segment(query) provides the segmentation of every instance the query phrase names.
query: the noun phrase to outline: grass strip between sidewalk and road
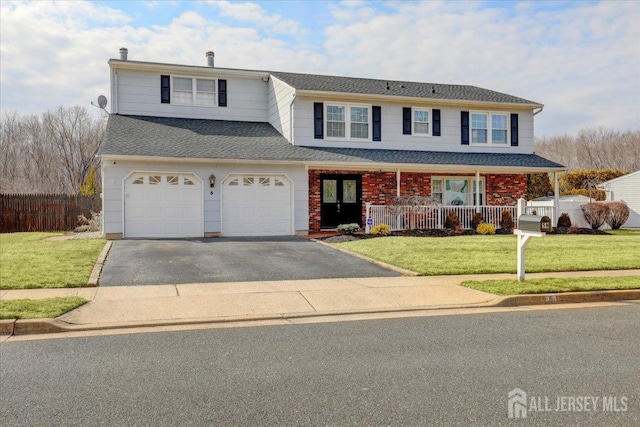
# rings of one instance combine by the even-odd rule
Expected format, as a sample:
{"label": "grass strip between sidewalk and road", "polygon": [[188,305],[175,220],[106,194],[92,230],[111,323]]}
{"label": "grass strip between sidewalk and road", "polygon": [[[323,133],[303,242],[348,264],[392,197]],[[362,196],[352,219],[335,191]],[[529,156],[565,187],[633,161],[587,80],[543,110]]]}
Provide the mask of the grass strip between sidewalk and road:
{"label": "grass strip between sidewalk and road", "polygon": [[[445,275],[499,273],[516,273],[516,235],[472,235],[451,237],[386,237],[358,240],[335,244],[340,247],[389,264],[413,271],[421,275]],[[640,269],[640,231],[604,235],[548,235],[543,238],[533,238],[526,249],[526,269],[528,273],[539,272]]]}
{"label": "grass strip between sidewalk and road", "polygon": [[77,296],[70,297],[62,297],[39,299],[28,299],[0,300],[0,319],[22,319],[45,318],[55,318],[86,303],[87,299]]}
{"label": "grass strip between sidewalk and road", "polygon": [[8,233],[0,235],[0,289],[70,288],[86,286],[95,263],[106,243],[105,239],[72,239],[51,241],[46,239],[57,236],[63,236],[63,233]]}
{"label": "grass strip between sidewalk and road", "polygon": [[541,278],[527,279],[522,283],[515,280],[464,281],[460,285],[473,289],[497,295],[537,294],[540,293],[554,293],[578,291],[591,291],[610,290],[633,289],[640,289],[640,276],[622,276],[618,277],[590,277],[568,278]]}

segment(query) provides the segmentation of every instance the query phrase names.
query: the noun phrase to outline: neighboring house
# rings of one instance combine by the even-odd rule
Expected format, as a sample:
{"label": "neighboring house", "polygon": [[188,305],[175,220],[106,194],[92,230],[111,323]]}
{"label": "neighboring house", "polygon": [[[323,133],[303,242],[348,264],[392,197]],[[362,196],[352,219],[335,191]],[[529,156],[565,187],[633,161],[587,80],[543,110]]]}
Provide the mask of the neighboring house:
{"label": "neighboring house", "polygon": [[336,228],[340,223],[365,223],[365,204],[385,205],[401,194],[430,196],[449,206],[515,206],[517,199],[526,196],[526,173],[564,171],[563,166],[533,154],[534,116],[544,108],[540,103],[472,86],[407,82],[280,72],[214,68],[212,53],[208,53],[209,66],[192,66],[130,61],[124,48],[119,59],[109,59],[111,78],[111,112],[101,153],[102,160],[104,231],[107,238],[272,235],[292,235]]}
{"label": "neighboring house", "polygon": [[629,218],[621,228],[640,228],[640,171],[637,171],[605,182],[597,186],[605,191],[607,201],[620,201],[626,203],[630,210]]}

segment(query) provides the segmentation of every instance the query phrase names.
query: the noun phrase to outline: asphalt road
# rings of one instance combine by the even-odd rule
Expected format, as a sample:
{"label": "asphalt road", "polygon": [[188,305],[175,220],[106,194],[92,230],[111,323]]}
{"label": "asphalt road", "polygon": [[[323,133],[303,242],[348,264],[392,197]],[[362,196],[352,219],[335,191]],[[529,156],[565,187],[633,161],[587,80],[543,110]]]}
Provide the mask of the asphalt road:
{"label": "asphalt road", "polygon": [[152,285],[198,283],[319,279],[328,278],[383,277],[401,276],[398,273],[309,240],[296,237],[278,237],[193,239],[189,240],[123,240],[114,242],[105,263],[100,280],[100,286],[137,285]]}
{"label": "asphalt road", "polygon": [[[391,425],[395,426],[508,425],[567,425],[640,426],[640,337],[637,332],[640,321],[640,302],[625,306],[531,311],[282,326],[273,326],[7,342],[1,344],[1,418],[3,427],[16,425],[177,426],[204,425],[276,426],[285,425]],[[508,419],[508,392],[517,387],[527,392],[529,398],[543,403],[546,396],[550,412],[529,411],[526,419]],[[606,398],[608,403],[604,412],[601,399],[591,412],[554,409],[576,409],[577,397]]]}

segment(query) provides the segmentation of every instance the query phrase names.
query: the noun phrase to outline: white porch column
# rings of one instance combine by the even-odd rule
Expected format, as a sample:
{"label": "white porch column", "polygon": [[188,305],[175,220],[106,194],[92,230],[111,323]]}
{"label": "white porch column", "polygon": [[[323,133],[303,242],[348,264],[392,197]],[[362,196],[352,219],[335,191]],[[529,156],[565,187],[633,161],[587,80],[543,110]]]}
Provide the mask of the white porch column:
{"label": "white porch column", "polygon": [[476,170],[475,179],[475,191],[476,197],[475,195],[476,200],[475,204],[476,208],[476,212],[480,212],[480,175],[479,170]]}
{"label": "white porch column", "polygon": [[400,169],[397,169],[396,174],[396,186],[397,196],[398,198],[401,197],[401,187],[400,183],[401,175]]}
{"label": "white porch column", "polygon": [[553,209],[554,214],[554,218],[552,218],[552,226],[557,223],[560,214],[559,209],[559,189],[558,172],[554,172],[553,174],[554,178],[554,211]]}

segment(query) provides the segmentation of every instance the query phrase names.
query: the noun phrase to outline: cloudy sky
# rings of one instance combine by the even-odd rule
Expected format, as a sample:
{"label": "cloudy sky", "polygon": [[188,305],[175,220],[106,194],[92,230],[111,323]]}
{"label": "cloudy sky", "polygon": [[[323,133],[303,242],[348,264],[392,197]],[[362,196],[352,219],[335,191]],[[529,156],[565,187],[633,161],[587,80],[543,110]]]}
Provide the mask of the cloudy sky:
{"label": "cloudy sky", "polygon": [[445,2],[283,1],[279,2],[175,1],[12,2],[3,0],[0,4],[0,104],[2,112],[37,113],[63,105],[82,105],[99,114],[90,104],[100,94],[108,95],[108,59],[118,57],[119,47],[128,47],[130,60],[206,65],[205,51],[216,51],[216,66],[328,74],[426,82],[468,84],[504,92],[545,104],[544,112],[536,117],[536,135],[574,134],[582,127],[606,126],[619,130],[640,129],[640,1],[577,1],[559,2],[455,1]]}

